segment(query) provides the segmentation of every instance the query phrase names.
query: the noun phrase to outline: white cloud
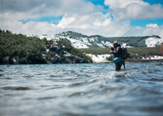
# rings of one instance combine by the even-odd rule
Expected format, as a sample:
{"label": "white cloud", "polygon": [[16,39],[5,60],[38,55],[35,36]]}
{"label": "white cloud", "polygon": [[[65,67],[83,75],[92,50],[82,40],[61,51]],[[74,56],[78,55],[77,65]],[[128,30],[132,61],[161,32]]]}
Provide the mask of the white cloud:
{"label": "white cloud", "polygon": [[[142,30],[142,35],[159,35],[162,39],[163,37],[163,25],[160,27],[156,27],[158,28],[154,27],[150,26],[152,27],[148,27],[144,28],[143,32]],[[141,33],[140,32],[140,34],[141,34]]]}
{"label": "white cloud", "polygon": [[74,28],[89,29],[104,26],[102,27],[108,26],[111,22],[112,18],[110,17],[110,13],[106,14],[100,13],[102,12],[98,12],[96,13],[89,14],[85,15],[87,14],[83,15],[70,15],[66,14],[59,23],[58,26],[58,27],[65,28]]}
{"label": "white cloud", "polygon": [[39,16],[48,15],[53,15],[58,16],[66,14],[64,13],[71,14],[84,14],[89,12],[93,12],[101,10],[103,10],[104,9],[100,6],[96,6],[90,2],[87,2],[83,0],[45,0],[47,1],[41,0],[33,0],[35,1],[27,0],[3,0],[3,2],[1,2],[1,12],[3,13],[7,12],[16,13],[25,13],[27,15]]}
{"label": "white cloud", "polygon": [[105,0],[105,5],[108,5],[112,10],[113,8],[113,15],[115,19],[116,17],[116,20],[121,20],[129,18],[136,19],[148,19],[159,18],[163,18],[163,6],[160,4],[151,5],[148,3],[141,0]]}
{"label": "white cloud", "polygon": [[18,21],[17,16],[13,16],[12,14],[8,13],[3,13],[5,14],[0,14],[0,20],[1,24],[0,22],[0,28],[3,29],[7,30],[7,29],[14,32],[15,33],[24,33],[23,29],[22,28],[22,23]]}
{"label": "white cloud", "polygon": [[151,27],[156,28],[160,27],[156,24],[147,24],[146,27]]}
{"label": "white cloud", "polygon": [[25,33],[30,35],[35,34],[36,35],[47,34],[51,34],[55,32],[56,26],[53,24],[51,24],[47,22],[29,22],[25,24],[22,24],[22,27]]}
{"label": "white cloud", "polygon": [[157,35],[161,37],[162,39],[163,37],[163,24],[162,26],[158,27],[160,26],[157,27],[153,26],[144,27],[144,28],[137,26],[132,29],[127,35],[128,36],[150,36]]}
{"label": "white cloud", "polygon": [[105,5],[110,5],[108,6],[112,9],[115,9],[122,8],[122,9],[127,7],[128,6],[132,4],[139,4],[144,6],[148,6],[148,3],[146,3],[141,0],[105,0]]}
{"label": "white cloud", "polygon": [[71,22],[72,23],[77,19],[74,17],[68,17],[67,14],[66,14],[59,23],[58,26],[58,27],[63,28],[65,28],[69,26],[70,24],[71,26]]}
{"label": "white cloud", "polygon": [[98,13],[94,13],[87,15],[71,15],[65,14],[65,15],[57,25],[46,22],[28,22],[24,24],[18,21],[18,18],[10,14],[5,14],[3,18],[2,18],[0,14],[1,23],[0,26],[3,29],[8,29],[15,33],[21,33],[29,35],[53,34],[58,33],[65,31],[69,31],[69,30],[78,32],[89,35],[95,35],[112,36],[110,37],[117,36],[123,36],[126,32],[128,33],[124,36],[139,36],[158,35],[162,37],[163,37],[163,26],[160,26],[160,27],[156,24],[149,24],[144,28],[138,27],[134,27],[134,28],[130,26],[130,22],[128,21],[122,21],[121,23],[117,23],[111,19],[109,12],[108,14],[104,14],[99,12]]}
{"label": "white cloud", "polygon": [[[84,14],[87,15],[90,13],[93,13],[97,11],[101,11],[104,9],[100,6],[96,6],[90,2],[87,2],[83,0],[48,0],[44,1],[40,0],[33,1],[27,0],[13,0],[15,1],[10,0],[6,0],[2,2],[1,6],[0,21],[0,28],[6,30],[6,29],[10,30],[15,33],[31,34],[46,33],[46,32],[46,30],[50,30],[51,31],[47,31],[47,33],[56,33],[60,28],[64,30],[64,28],[73,28],[78,26],[75,22],[79,24],[80,22],[75,19],[81,19],[80,16],[81,14],[84,18]],[[54,25],[47,22],[33,22],[31,21],[24,24],[21,23],[20,20],[26,20],[44,16],[44,17],[49,16],[62,16],[66,14],[71,15],[69,16],[64,16],[57,26]],[[84,25],[84,20],[82,24],[80,27],[85,28],[87,28],[88,23]]]}
{"label": "white cloud", "polygon": [[[127,18],[139,19],[143,19],[156,18],[163,17],[163,7],[159,4],[155,5],[151,5],[141,0],[105,0],[105,4],[110,6],[108,7],[112,9],[112,12],[107,13],[102,6],[97,6],[85,0],[47,0],[43,2],[40,0],[29,2],[31,1],[25,0],[26,1],[20,0],[14,0],[15,2],[11,0],[5,0],[1,6],[2,11],[0,15],[0,29],[7,29],[15,33],[20,33],[33,35],[46,34],[53,34],[65,31],[69,31],[69,30],[78,32],[89,35],[93,35],[114,36],[123,36],[127,32],[126,36],[137,35],[137,36],[146,35],[159,35],[163,38],[163,26],[159,26],[156,24],[149,24],[144,28],[138,27],[132,28],[129,21],[123,20]],[[30,21],[24,24],[19,21],[22,20],[26,20],[43,16],[50,16],[63,16],[61,20],[60,20],[58,24],[53,24],[49,22],[36,22]],[[113,15],[113,18],[110,16]],[[105,11],[105,13],[102,12]]]}
{"label": "white cloud", "polygon": [[97,21],[95,21],[93,25],[96,27],[98,27],[103,26],[103,27],[108,25],[111,24],[112,21],[111,20],[113,19],[109,18],[107,20],[106,18],[103,22]]}

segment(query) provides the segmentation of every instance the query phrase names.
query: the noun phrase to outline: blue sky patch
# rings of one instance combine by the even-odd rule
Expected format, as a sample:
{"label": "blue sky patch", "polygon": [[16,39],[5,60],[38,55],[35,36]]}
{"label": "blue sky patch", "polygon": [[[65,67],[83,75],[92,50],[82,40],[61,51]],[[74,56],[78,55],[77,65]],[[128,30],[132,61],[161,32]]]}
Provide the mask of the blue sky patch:
{"label": "blue sky patch", "polygon": [[36,18],[24,19],[18,21],[23,22],[21,23],[25,24],[31,21],[36,22],[46,22],[54,24],[58,24],[60,20],[61,20],[63,16],[56,17],[54,16],[43,16],[41,17]]}
{"label": "blue sky patch", "polygon": [[95,5],[100,5],[104,7],[104,9],[108,9],[110,7],[108,6],[107,6],[104,4],[105,0],[85,0],[92,3]]}
{"label": "blue sky patch", "polygon": [[163,6],[163,0],[143,0],[144,2],[148,2],[150,5],[157,4],[162,4]]}
{"label": "blue sky patch", "polygon": [[147,24],[157,24],[158,26],[162,26],[163,24],[163,19],[161,18],[159,19],[152,19],[138,20],[130,20],[131,26],[135,26],[146,27]]}

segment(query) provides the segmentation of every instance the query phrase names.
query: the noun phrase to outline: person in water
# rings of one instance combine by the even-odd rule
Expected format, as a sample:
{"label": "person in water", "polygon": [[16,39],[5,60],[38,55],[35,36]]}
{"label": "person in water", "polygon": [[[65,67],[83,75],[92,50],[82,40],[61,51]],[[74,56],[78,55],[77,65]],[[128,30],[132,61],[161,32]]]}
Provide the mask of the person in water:
{"label": "person in water", "polygon": [[123,63],[122,53],[122,49],[120,43],[119,45],[117,41],[115,41],[112,43],[113,47],[111,47],[110,53],[112,53],[114,58],[113,61],[115,64],[115,70],[117,71],[121,70],[121,67]]}

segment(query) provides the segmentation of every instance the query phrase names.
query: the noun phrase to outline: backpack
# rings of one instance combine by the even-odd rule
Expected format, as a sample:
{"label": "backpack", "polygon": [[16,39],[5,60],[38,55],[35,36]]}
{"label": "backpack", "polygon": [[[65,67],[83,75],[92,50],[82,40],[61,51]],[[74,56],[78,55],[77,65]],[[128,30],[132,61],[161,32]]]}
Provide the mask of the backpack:
{"label": "backpack", "polygon": [[126,48],[122,48],[122,57],[123,59],[127,59],[128,57],[128,53]]}

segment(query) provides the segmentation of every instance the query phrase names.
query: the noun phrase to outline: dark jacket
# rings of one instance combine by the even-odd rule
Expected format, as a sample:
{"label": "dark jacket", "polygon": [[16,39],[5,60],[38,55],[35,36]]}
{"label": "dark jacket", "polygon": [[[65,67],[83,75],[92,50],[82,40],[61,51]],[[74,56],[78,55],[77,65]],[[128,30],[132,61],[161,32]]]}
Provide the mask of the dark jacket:
{"label": "dark jacket", "polygon": [[114,46],[111,53],[115,56],[113,57],[122,57],[122,50],[121,45],[118,44],[115,48]]}

